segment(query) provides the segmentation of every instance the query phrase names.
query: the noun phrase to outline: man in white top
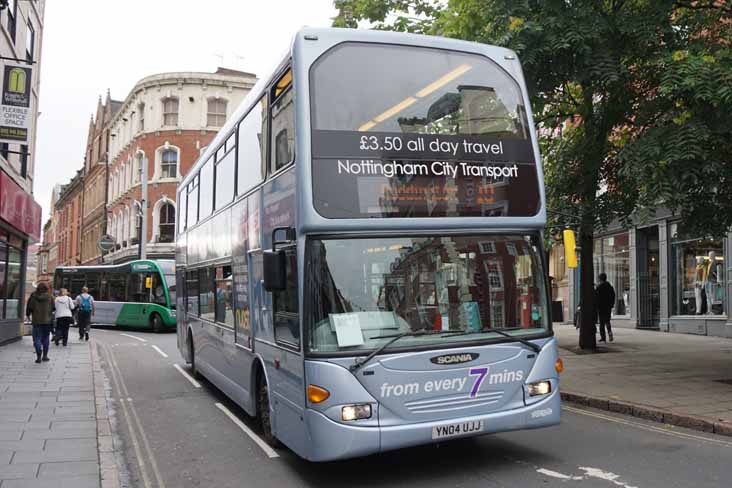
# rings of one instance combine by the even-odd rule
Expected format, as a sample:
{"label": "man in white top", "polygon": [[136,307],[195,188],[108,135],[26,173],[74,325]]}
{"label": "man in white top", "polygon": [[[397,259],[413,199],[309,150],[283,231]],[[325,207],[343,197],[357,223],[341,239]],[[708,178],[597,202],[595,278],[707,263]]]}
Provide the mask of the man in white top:
{"label": "man in white top", "polygon": [[55,298],[54,304],[55,306],[56,328],[55,345],[58,346],[60,340],[65,348],[67,345],[69,328],[72,323],[73,325],[73,314],[72,312],[75,307],[74,301],[68,295],[68,290],[64,288],[61,288],[59,296]]}

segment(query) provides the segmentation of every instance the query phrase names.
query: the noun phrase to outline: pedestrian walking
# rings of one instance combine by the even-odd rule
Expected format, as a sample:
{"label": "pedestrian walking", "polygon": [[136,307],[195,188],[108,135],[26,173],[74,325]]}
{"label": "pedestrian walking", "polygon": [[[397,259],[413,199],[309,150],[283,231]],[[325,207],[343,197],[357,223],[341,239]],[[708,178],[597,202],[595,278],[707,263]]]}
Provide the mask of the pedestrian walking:
{"label": "pedestrian walking", "polygon": [[[51,342],[56,342],[56,337],[57,331],[55,314],[54,312],[54,317],[52,322],[51,337]],[[59,296],[59,291],[57,290],[53,290],[52,295],[55,303],[55,298]]]}
{"label": "pedestrian walking", "polygon": [[49,340],[53,323],[54,301],[46,283],[41,282],[30,296],[26,308],[26,316],[32,323],[32,333],[34,345],[37,357],[35,362],[49,361],[48,352],[50,344]]}
{"label": "pedestrian walking", "polygon": [[75,303],[68,295],[68,290],[62,287],[59,295],[55,300],[56,334],[54,342],[57,347],[60,341],[66,348],[68,341],[68,336],[69,328],[73,323],[73,311],[75,307]]}
{"label": "pedestrian walking", "polygon": [[600,330],[601,342],[606,342],[606,329],[608,337],[611,343],[614,340],[610,322],[611,312],[615,302],[615,291],[611,284],[607,280],[607,276],[604,272],[599,275],[599,283],[596,289],[596,299]]}
{"label": "pedestrian walking", "polygon": [[95,312],[95,305],[93,296],[88,293],[88,288],[83,286],[82,293],[76,297],[76,304],[78,307],[79,340],[89,340],[89,334],[91,322],[91,319]]}

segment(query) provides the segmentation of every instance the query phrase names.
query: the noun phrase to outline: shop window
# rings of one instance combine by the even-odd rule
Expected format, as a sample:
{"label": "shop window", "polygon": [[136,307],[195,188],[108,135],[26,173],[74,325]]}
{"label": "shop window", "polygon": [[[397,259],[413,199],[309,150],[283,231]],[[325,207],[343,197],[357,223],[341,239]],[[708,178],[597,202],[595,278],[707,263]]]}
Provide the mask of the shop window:
{"label": "shop window", "polygon": [[605,273],[608,281],[615,289],[616,300],[612,311],[613,315],[630,315],[630,267],[629,232],[622,233],[595,239],[594,244],[594,268],[596,278],[601,273]]}
{"label": "shop window", "polygon": [[724,299],[725,282],[723,241],[707,239],[689,239],[677,238],[672,241],[672,315],[721,315],[725,313]]}

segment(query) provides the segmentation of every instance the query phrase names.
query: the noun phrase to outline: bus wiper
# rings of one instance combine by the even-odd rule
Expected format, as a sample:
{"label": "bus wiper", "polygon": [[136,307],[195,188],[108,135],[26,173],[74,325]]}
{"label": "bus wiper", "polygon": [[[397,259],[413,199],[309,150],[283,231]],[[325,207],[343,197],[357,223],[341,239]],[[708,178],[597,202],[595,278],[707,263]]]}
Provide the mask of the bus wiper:
{"label": "bus wiper", "polygon": [[527,340],[520,337],[514,336],[505,332],[507,330],[516,330],[521,328],[519,327],[511,327],[509,328],[483,328],[478,330],[459,332],[452,335],[468,335],[477,333],[488,332],[493,332],[504,337],[512,339],[528,347],[537,353],[541,352],[541,347]]}
{"label": "bus wiper", "polygon": [[388,347],[402,338],[408,336],[418,336],[435,334],[443,332],[431,330],[420,329],[415,331],[407,331],[396,334],[384,335],[371,337],[371,339],[388,338],[392,339],[377,348],[364,358],[356,361],[348,368],[353,374],[377,355],[384,351]]}

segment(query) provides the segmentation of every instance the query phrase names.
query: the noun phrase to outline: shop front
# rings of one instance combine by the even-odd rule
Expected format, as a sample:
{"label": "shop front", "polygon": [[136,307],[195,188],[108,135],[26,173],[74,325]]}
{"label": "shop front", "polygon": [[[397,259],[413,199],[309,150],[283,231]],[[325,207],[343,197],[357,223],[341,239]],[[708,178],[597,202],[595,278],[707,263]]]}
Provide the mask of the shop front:
{"label": "shop front", "polygon": [[[726,278],[732,271],[728,269],[732,243],[732,233],[722,239],[696,236],[685,233],[678,222],[667,216],[649,224],[628,229],[612,228],[594,238],[594,277],[604,272],[617,295],[612,317],[614,326],[652,329],[661,331],[727,337],[732,337],[732,323],[729,319],[728,303],[732,295],[732,284]],[[579,298],[579,270],[568,270],[567,294],[572,300],[571,313],[575,311]]]}
{"label": "shop front", "polygon": [[41,221],[41,208],[28,193],[16,183],[4,172],[0,171],[0,344],[20,337],[23,333],[22,325],[24,303],[23,302],[28,243],[40,241]]}

